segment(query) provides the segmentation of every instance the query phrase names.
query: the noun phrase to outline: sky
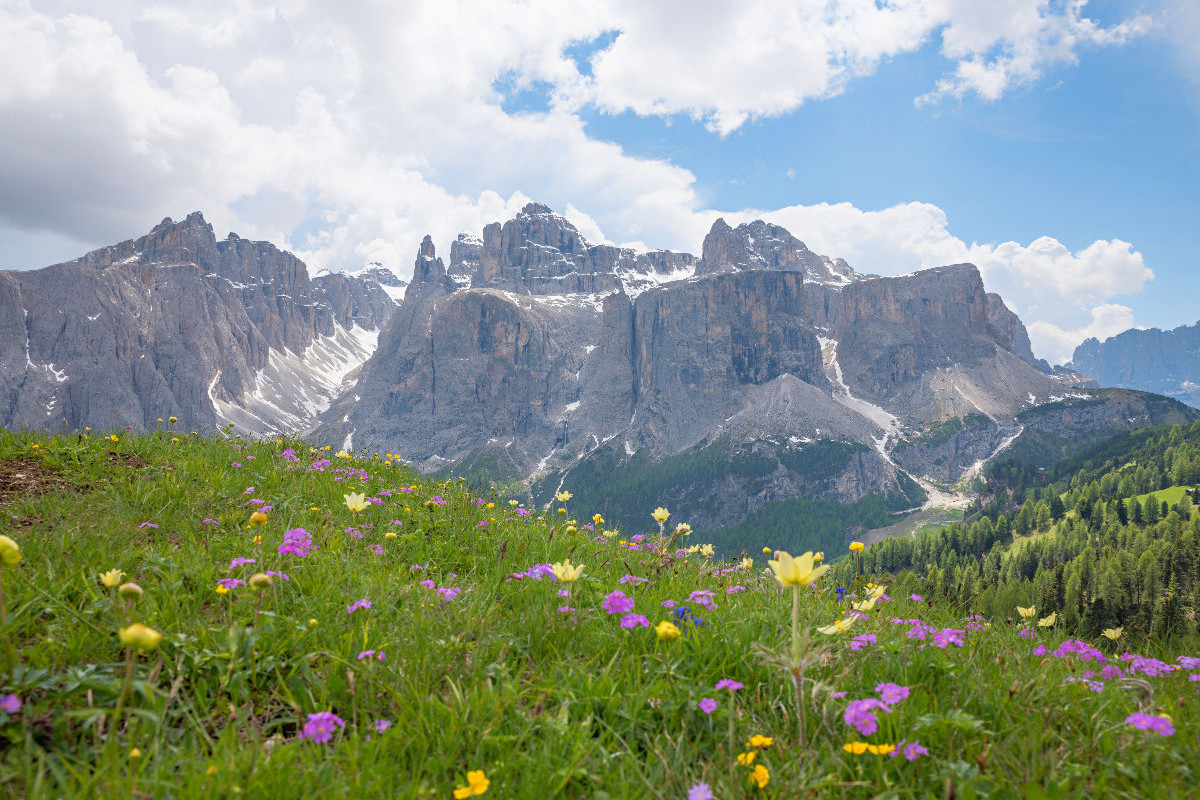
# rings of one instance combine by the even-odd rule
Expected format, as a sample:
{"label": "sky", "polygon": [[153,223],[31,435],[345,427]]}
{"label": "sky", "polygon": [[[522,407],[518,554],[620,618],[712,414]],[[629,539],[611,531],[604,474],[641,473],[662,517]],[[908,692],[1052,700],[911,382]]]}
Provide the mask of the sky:
{"label": "sky", "polygon": [[43,267],[146,232],[161,219],[202,211],[218,233],[272,241],[319,269],[354,269],[377,260],[408,277],[420,239],[428,232],[443,255],[456,234],[509,218],[533,199],[569,217],[590,241],[699,252],[705,232],[719,216],[734,224],[761,218],[784,226],[818,253],[845,258],[860,272],[889,275],[971,261],[1028,326],[1036,355],[1061,364],[1086,336],[1108,337],[1130,327],[1174,327],[1200,318],[1200,4],[1192,0],[563,0],[387,0],[356,2],[213,0],[206,2],[0,0],[0,269]]}

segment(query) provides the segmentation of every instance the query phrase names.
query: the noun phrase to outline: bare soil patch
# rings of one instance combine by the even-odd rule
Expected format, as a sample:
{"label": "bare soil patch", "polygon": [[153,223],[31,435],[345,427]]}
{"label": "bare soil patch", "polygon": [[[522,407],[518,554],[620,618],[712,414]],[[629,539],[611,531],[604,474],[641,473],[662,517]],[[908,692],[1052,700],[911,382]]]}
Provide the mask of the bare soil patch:
{"label": "bare soil patch", "polygon": [[17,496],[43,495],[53,493],[75,492],[76,487],[55,471],[43,465],[37,458],[18,458],[9,460],[0,461],[0,506],[6,506]]}

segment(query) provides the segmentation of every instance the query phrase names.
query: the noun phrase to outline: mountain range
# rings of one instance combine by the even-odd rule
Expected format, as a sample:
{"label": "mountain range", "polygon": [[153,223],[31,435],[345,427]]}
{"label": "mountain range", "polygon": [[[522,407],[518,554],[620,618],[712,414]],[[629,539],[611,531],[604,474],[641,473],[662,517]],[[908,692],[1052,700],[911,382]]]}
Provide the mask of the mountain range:
{"label": "mountain range", "polygon": [[620,520],[632,487],[649,487],[696,525],[733,527],[774,504],[798,498],[856,504],[880,497],[891,512],[921,504],[930,480],[951,482],[972,476],[999,451],[1045,460],[1081,442],[1149,423],[1193,421],[1198,412],[1155,395],[1090,389],[1082,376],[1035,359],[1025,327],[968,263],[892,277],[862,275],[841,259],[816,254],[785,229],[759,221],[732,227],[718,219],[695,254],[591,244],[570,222],[544,205],[530,203],[515,218],[457,238],[445,264],[428,236],[420,245],[408,285],[383,266],[310,278],[303,262],[270,244],[229,236],[220,242],[199,213],[159,224],[148,234],[42,270],[0,272],[0,424],[35,428],[148,427],[173,414],[186,429],[207,430],[230,424],[242,432],[302,432],[346,450],[398,454],[420,469],[528,485],[542,502],[561,486],[585,495],[593,507]]}
{"label": "mountain range", "polygon": [[1127,330],[1102,342],[1094,338],[1087,339],[1075,349],[1070,366],[1092,377],[1102,385],[1144,390],[1173,397],[1194,407],[1200,407],[1200,323],[1164,331],[1156,328]]}

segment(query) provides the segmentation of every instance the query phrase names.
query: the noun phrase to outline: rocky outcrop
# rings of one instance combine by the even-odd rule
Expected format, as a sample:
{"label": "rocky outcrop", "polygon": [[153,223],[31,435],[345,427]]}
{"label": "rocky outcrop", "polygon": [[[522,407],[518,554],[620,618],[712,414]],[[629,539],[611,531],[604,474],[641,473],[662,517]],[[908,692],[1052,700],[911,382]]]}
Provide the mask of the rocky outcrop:
{"label": "rocky outcrop", "polygon": [[843,259],[832,259],[815,254],[785,229],[759,220],[732,228],[722,219],[718,219],[704,238],[701,261],[696,274],[759,269],[797,271],[803,273],[807,282],[845,285],[859,277]]}
{"label": "rocky outcrop", "polygon": [[[181,427],[207,431],[229,419],[257,431],[294,429],[326,406],[349,369],[366,357],[369,337],[351,335],[353,331],[375,331],[385,322],[393,304],[377,284],[363,279],[332,276],[313,283],[302,261],[268,243],[246,241],[233,234],[219,242],[199,212],[177,223],[166,219],[144,237],[100,249],[71,262],[33,271],[0,273],[0,324],[8,333],[0,346],[0,425],[31,428],[153,426],[158,418],[179,417]],[[265,381],[289,390],[284,406],[271,410],[271,387]]]}
{"label": "rocky outcrop", "polygon": [[1076,348],[1069,366],[1096,381],[1102,386],[1136,389],[1153,392],[1173,397],[1195,407],[1200,407],[1200,323],[1164,331],[1159,329],[1129,330],[1101,342],[1091,337]]}

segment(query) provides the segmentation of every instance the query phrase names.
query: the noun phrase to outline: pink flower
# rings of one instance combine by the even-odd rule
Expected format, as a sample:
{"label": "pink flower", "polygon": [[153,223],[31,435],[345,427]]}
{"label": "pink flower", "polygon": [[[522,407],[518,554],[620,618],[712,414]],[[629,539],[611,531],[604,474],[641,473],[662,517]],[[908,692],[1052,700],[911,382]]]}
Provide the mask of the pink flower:
{"label": "pink flower", "polygon": [[343,720],[330,712],[319,712],[307,715],[307,720],[299,738],[304,739],[306,738],[318,743],[324,743],[329,741],[338,728],[344,728],[345,724]]}
{"label": "pink flower", "polygon": [[14,694],[8,695],[0,695],[0,709],[9,714],[14,714],[19,711],[22,705],[19,695]]}
{"label": "pink flower", "polygon": [[905,686],[901,686],[894,683],[886,682],[878,684],[875,688],[875,691],[880,694],[881,701],[889,705],[893,705],[907,698],[910,693],[910,688]]}
{"label": "pink flower", "polygon": [[747,587],[740,585],[734,585],[727,588],[726,591],[727,594],[733,594],[739,592],[745,591]]}
{"label": "pink flower", "polygon": [[346,611],[351,614],[358,609],[370,609],[372,606],[372,602],[368,599],[362,599],[347,606]]}
{"label": "pink flower", "polygon": [[461,588],[442,587],[442,588],[437,589],[437,593],[443,600],[450,601],[455,600],[462,590]]}
{"label": "pink flower", "polygon": [[717,703],[715,699],[706,697],[700,700],[698,704],[699,709],[707,714],[711,714],[717,707]]}
{"label": "pink flower", "polygon": [[1142,730],[1152,730],[1165,737],[1173,735],[1175,731],[1173,724],[1170,720],[1162,716],[1146,714],[1142,712],[1135,712],[1125,719],[1125,723]]}
{"label": "pink flower", "polygon": [[649,627],[649,620],[643,615],[630,613],[623,616],[620,622],[620,627],[630,629],[636,627]]}
{"label": "pink flower", "polygon": [[379,661],[383,661],[386,659],[386,655],[383,651],[369,650],[364,650],[357,654],[357,660],[362,661],[371,658]]}
{"label": "pink flower", "polygon": [[635,604],[633,598],[626,596],[620,589],[607,595],[602,603],[602,607],[608,614],[620,614],[627,613],[633,610]]}
{"label": "pink flower", "polygon": [[421,580],[418,585],[422,586],[429,590],[434,590],[436,586],[435,582],[431,579]]}
{"label": "pink flower", "polygon": [[744,688],[744,684],[728,678],[718,681],[715,685],[715,689],[719,690],[726,689],[732,691],[736,691]]}
{"label": "pink flower", "polygon": [[879,709],[887,713],[891,711],[890,707],[881,701],[873,698],[868,698],[851,702],[844,712],[844,722],[848,725],[853,726],[861,735],[868,736],[874,734],[878,726],[878,720],[872,710]]}
{"label": "pink flower", "polygon": [[249,558],[239,557],[233,559],[229,565],[229,569],[232,570],[240,566],[247,564],[255,564],[257,559]]}

